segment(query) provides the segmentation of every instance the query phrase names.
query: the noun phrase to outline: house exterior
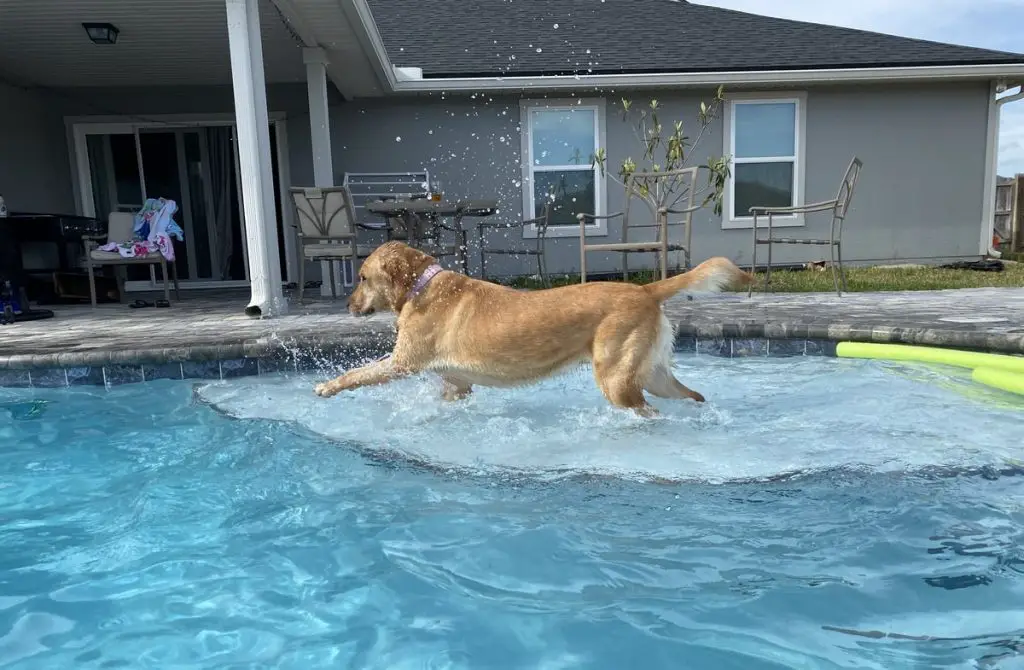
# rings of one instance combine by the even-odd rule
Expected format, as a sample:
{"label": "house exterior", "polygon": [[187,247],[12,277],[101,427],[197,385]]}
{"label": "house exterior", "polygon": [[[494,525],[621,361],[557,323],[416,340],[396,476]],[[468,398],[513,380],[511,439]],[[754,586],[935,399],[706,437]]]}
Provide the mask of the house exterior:
{"label": "house exterior", "polygon": [[[722,84],[728,97],[721,117],[704,135],[693,159],[730,155],[734,160],[721,217],[704,208],[694,218],[693,261],[720,254],[749,263],[751,222],[743,213],[752,204],[799,204],[832,198],[853,154],[865,162],[844,236],[844,258],[852,262],[938,261],[984,255],[992,240],[999,111],[1024,79],[1024,56],[745,14],[678,0],[518,0],[511,2],[420,0],[130,0],[37,0],[0,9],[0,191],[12,211],[73,212],[99,216],[149,195],[176,195],[187,220],[183,287],[252,285],[252,307],[266,315],[281,311],[280,279],[297,279],[297,258],[287,186],[340,184],[345,172],[429,171],[450,198],[497,198],[505,221],[531,217],[548,186],[559,183],[566,211],[621,212],[622,188],[580,157],[603,148],[611,166],[642,153],[631,123],[622,120],[622,98],[641,106],[657,98],[663,120],[681,120],[696,132],[697,109]],[[569,215],[548,233],[548,269],[572,273],[579,264],[578,227]],[[91,21],[112,23],[119,30],[115,44],[92,44],[80,24]],[[827,218],[777,221],[809,236],[826,234]],[[489,275],[528,272],[520,260],[496,258],[488,262]],[[780,262],[808,260],[817,250],[796,246],[775,252]],[[618,268],[618,257],[594,255],[587,267],[597,271]],[[619,237],[615,224],[595,226],[587,235]],[[470,235],[470,273],[476,271],[475,235]],[[144,289],[150,280],[139,276],[132,285]]]}

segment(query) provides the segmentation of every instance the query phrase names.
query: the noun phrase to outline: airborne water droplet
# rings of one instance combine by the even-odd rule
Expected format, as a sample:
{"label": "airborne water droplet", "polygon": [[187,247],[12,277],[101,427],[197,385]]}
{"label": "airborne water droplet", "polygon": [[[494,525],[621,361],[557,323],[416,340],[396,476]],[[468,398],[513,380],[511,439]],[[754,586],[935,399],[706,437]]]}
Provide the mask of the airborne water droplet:
{"label": "airborne water droplet", "polygon": [[401,142],[401,138],[400,136],[396,136],[395,141],[397,142]]}
{"label": "airborne water droplet", "polygon": [[559,24],[558,23],[554,23],[556,24],[553,24],[553,29],[557,29],[559,28]]}
{"label": "airborne water droplet", "polygon": [[542,48],[539,47],[535,49],[537,53],[542,53]]}

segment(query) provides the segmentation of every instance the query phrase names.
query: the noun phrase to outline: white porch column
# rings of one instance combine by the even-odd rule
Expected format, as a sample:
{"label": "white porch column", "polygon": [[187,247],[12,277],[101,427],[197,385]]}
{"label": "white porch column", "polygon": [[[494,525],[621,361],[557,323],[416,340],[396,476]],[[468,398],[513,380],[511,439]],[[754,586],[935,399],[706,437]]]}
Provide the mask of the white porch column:
{"label": "white porch column", "polygon": [[[327,66],[328,62],[325,50],[319,47],[305,47],[303,51],[303,59],[306,66],[306,76],[314,175],[314,186],[319,187],[334,186],[334,181],[327,86]],[[330,282],[331,262],[321,261],[321,296],[330,296]],[[341,288],[341,262],[335,265],[335,285]],[[306,262],[304,258],[299,262]]]}
{"label": "white porch column", "polygon": [[247,315],[268,317],[285,313],[288,307],[283,297],[277,229],[277,219],[273,188],[266,91],[258,7],[258,0],[225,0],[237,130],[237,139],[251,289],[251,299],[245,311]]}

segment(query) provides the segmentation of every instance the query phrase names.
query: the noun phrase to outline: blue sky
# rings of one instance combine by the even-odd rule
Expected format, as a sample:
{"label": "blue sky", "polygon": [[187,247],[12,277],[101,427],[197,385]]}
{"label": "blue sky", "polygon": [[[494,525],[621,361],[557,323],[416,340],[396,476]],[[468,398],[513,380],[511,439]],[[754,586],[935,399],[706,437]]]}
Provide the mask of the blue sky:
{"label": "blue sky", "polygon": [[[858,0],[850,3],[833,0],[690,0],[698,3],[777,17],[823,23],[937,41],[1020,53],[1024,52],[1024,0]],[[1024,99],[1003,106],[1000,133],[999,174],[1007,176],[1024,171]]]}

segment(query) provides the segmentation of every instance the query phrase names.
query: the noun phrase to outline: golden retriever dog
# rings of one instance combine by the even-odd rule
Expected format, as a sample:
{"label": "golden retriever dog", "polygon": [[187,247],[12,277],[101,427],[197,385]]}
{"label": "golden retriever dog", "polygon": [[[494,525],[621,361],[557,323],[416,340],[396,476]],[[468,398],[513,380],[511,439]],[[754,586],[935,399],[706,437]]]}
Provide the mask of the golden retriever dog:
{"label": "golden retriever dog", "polygon": [[702,403],[704,398],[678,381],[671,371],[675,331],[662,309],[662,303],[680,291],[711,292],[748,284],[753,278],[724,257],[711,258],[685,273],[643,286],[617,282],[597,282],[533,291],[517,290],[441,269],[433,257],[399,242],[388,242],[374,251],[361,265],[358,283],[347,304],[352,315],[368,315],[382,310],[397,313],[397,340],[391,355],[316,386],[315,394],[324,397],[365,386],[383,384],[402,377],[428,371],[442,377],[445,400],[461,399],[470,394],[473,386],[508,387],[535,382],[574,365],[591,361],[597,385],[610,404],[648,416],[656,414],[645,398],[644,391],[661,398],[688,398]]}

